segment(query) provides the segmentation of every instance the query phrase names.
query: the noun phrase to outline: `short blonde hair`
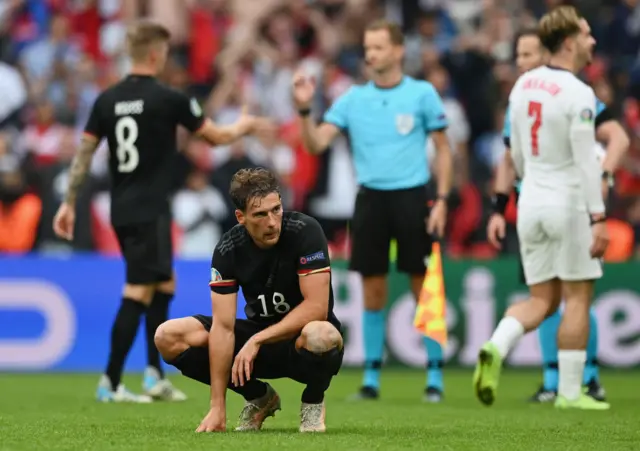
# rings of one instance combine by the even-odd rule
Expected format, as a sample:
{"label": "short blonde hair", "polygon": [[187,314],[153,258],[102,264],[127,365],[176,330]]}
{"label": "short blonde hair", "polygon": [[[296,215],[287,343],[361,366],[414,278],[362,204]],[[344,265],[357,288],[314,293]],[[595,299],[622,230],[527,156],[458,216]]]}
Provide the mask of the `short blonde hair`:
{"label": "short blonde hair", "polygon": [[380,19],[372,22],[366,27],[365,31],[374,31],[385,30],[389,33],[390,40],[393,45],[400,46],[404,45],[404,36],[401,27],[396,23],[389,21],[385,19]]}
{"label": "short blonde hair", "polygon": [[151,46],[161,43],[165,43],[169,41],[171,36],[167,28],[157,23],[146,20],[142,20],[135,23],[127,32],[126,38],[128,53],[133,60],[141,60],[146,57]]}
{"label": "short blonde hair", "polygon": [[540,19],[539,26],[539,35],[542,45],[549,50],[552,54],[558,52],[565,40],[569,37],[577,35],[581,30],[581,22],[583,18],[573,6],[560,6],[547,13]]}

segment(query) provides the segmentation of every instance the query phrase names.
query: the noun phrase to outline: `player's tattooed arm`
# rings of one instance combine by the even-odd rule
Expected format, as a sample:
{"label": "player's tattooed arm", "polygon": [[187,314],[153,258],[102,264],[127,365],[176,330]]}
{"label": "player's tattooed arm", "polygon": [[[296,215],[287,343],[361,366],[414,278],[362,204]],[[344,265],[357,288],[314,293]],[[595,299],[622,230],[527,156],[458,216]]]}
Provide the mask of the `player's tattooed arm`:
{"label": "player's tattooed arm", "polygon": [[70,205],[75,205],[78,193],[89,171],[93,156],[98,146],[99,141],[94,138],[85,135],[82,139],[79,149],[72,162],[69,175],[69,183],[64,202]]}

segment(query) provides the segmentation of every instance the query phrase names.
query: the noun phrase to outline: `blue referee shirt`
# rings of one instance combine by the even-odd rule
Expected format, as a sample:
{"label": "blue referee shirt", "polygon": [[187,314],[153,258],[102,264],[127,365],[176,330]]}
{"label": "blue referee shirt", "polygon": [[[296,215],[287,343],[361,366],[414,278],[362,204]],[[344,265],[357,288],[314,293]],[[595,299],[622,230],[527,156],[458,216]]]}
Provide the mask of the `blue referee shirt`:
{"label": "blue referee shirt", "polygon": [[335,125],[347,133],[351,144],[357,181],[362,186],[378,190],[394,190],[411,188],[426,184],[430,178],[426,152],[426,141],[430,132],[445,129],[447,122],[442,102],[434,87],[428,82],[405,76],[399,84],[390,88],[381,88],[370,82],[361,86],[353,86],[344,95],[337,99],[324,116],[324,121]]}
{"label": "blue referee shirt", "polygon": [[[609,114],[606,115],[606,119],[603,113],[607,110],[606,106],[600,99],[596,98],[596,119],[595,121],[596,127],[605,121],[611,118]],[[510,131],[509,110],[508,106],[505,112],[505,116],[502,135],[506,147],[510,147]],[[518,179],[515,184],[516,189],[519,193],[521,183]]]}

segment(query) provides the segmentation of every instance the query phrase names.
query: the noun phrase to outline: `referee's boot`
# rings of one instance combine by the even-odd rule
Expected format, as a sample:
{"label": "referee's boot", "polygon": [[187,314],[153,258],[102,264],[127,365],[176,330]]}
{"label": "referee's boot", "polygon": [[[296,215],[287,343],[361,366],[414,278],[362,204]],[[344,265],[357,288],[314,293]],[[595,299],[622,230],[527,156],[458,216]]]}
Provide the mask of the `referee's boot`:
{"label": "referee's boot", "polygon": [[443,391],[439,388],[432,386],[428,386],[430,387],[425,388],[423,399],[424,402],[431,403],[439,403],[443,401],[444,396]]}
{"label": "referee's boot", "polygon": [[183,392],[174,387],[168,379],[161,378],[160,374],[156,368],[150,366],[145,369],[143,380],[143,389],[145,394],[158,401],[168,401],[179,402],[184,401],[188,398]]}
{"label": "referee's boot", "polygon": [[349,400],[353,401],[368,400],[375,400],[379,399],[379,389],[375,387],[371,386],[362,386],[357,393],[354,394],[349,397]]}
{"label": "referee's boot", "polygon": [[554,402],[557,396],[557,391],[553,390],[546,389],[542,384],[537,391],[527,400],[531,403],[547,403]]}
{"label": "referee's boot", "polygon": [[260,430],[266,418],[275,416],[275,412],[281,409],[281,401],[279,396],[275,390],[267,383],[267,393],[260,398],[254,400],[246,401],[243,409],[239,417],[238,424],[234,431],[256,431]]}

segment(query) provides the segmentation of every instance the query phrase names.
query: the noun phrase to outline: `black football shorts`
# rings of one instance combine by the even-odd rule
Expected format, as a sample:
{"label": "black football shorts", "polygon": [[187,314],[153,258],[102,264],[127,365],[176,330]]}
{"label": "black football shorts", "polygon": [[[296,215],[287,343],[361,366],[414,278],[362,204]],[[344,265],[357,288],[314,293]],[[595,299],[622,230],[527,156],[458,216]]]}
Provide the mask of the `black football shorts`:
{"label": "black football shorts", "polygon": [[172,253],[171,216],[166,214],[154,221],[133,224],[113,226],[126,264],[126,281],[130,284],[152,284],[172,280]]}
{"label": "black football shorts", "polygon": [[388,271],[390,242],[393,237],[397,240],[397,267],[399,271],[414,275],[423,275],[426,268],[424,259],[430,255],[433,241],[426,231],[426,219],[428,215],[428,191],[426,185],[414,188],[388,191],[375,190],[361,187],[357,195],[354,214],[350,226],[352,245],[350,268],[364,276],[385,275]]}

